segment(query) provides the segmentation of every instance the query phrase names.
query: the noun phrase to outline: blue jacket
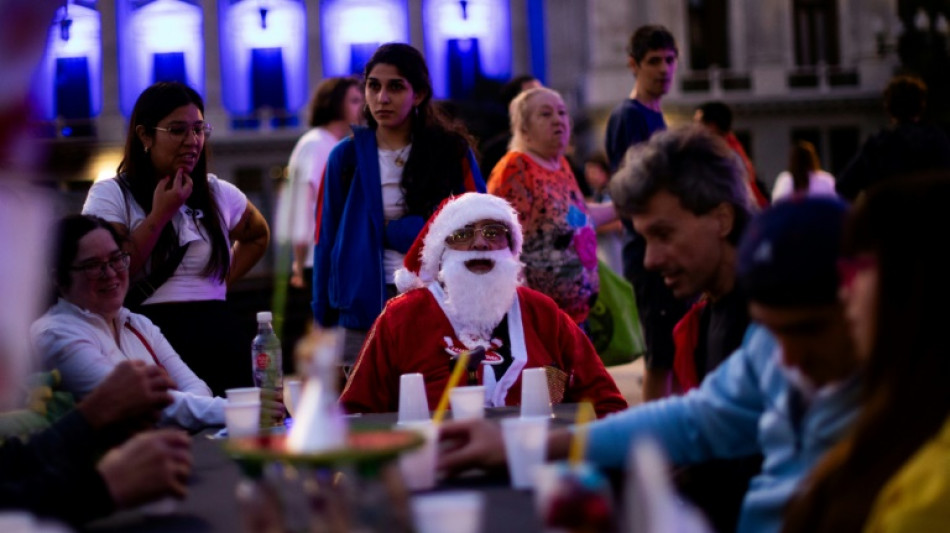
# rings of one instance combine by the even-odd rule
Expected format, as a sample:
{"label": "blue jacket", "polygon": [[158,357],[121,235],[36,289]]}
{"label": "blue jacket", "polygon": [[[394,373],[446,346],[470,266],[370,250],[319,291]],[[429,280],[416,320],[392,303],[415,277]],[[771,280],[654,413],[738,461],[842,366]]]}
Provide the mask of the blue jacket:
{"label": "blue jacket", "polygon": [[[339,325],[347,328],[368,330],[384,307],[386,291],[382,256],[384,247],[406,253],[426,221],[421,216],[409,215],[384,225],[381,180],[375,132],[367,128],[355,128],[353,136],[340,142],[330,154],[319,194],[317,216],[317,240],[314,251],[313,288],[312,306],[315,320],[324,327]],[[467,165],[462,187],[455,194],[472,191],[485,192],[485,185],[470,149],[466,157]]]}
{"label": "blue jacket", "polygon": [[801,480],[825,452],[839,440],[857,415],[860,397],[860,380],[855,377],[819,392],[797,422],[790,412],[790,390],[792,386],[779,366],[779,345],[763,327],[753,324],[749,328],[742,346],[715,370],[706,376],[700,387],[683,396],[649,403],[608,417],[591,425],[588,455],[591,461],[604,466],[620,466],[625,462],[631,441],[646,434],[657,440],[674,464],[690,464],[717,458],[731,458],[760,453],[764,456],[761,473],[752,479],[743,503],[737,532],[780,532],[784,507]]}

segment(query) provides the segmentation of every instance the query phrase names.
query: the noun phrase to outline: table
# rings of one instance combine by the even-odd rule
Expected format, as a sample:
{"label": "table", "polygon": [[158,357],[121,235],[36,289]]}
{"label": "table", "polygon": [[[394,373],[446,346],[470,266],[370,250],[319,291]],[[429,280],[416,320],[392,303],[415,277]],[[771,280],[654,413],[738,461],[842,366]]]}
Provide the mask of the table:
{"label": "table", "polygon": [[[222,449],[222,440],[209,438],[212,432],[193,436],[194,465],[187,498],[178,504],[174,512],[167,515],[153,515],[140,510],[123,511],[87,525],[82,531],[102,533],[141,532],[174,532],[178,533],[239,532],[242,528],[240,510],[236,502],[235,490],[240,478],[238,466]],[[511,489],[506,475],[487,475],[482,475],[444,480],[434,491],[457,490],[477,490],[485,495],[486,512],[483,531],[500,532],[539,532],[543,529],[534,509],[532,492]],[[554,405],[553,426],[563,426],[572,422],[576,409],[576,405]],[[395,412],[352,417],[355,424],[392,424],[397,420]],[[487,418],[502,418],[517,415],[518,411],[514,406],[486,410]]]}

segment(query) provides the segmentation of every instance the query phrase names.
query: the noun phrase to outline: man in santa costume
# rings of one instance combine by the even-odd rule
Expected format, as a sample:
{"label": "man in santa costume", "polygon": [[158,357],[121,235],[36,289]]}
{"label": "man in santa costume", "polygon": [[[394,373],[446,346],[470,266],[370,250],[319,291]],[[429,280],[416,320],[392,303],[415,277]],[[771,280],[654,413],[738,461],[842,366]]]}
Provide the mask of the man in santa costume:
{"label": "man in santa costume", "polygon": [[521,372],[524,368],[546,368],[552,403],[591,400],[599,417],[628,407],[584,332],[548,297],[521,285],[522,230],[515,211],[505,199],[486,194],[468,193],[447,199],[430,219],[406,255],[403,268],[396,272],[396,284],[402,294],[390,300],[371,330],[340,399],[346,412],[397,412],[399,381],[403,373],[423,373],[429,405],[435,407],[446,385],[455,359],[463,350],[485,349],[470,367],[468,383],[485,385],[485,406],[519,405]]}

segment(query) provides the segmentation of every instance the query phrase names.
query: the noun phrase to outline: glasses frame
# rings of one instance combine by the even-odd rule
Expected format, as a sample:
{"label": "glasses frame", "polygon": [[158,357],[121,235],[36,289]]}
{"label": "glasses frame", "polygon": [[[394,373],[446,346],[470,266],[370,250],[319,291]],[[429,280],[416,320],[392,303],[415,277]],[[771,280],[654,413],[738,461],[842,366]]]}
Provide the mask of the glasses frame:
{"label": "glasses frame", "polygon": [[171,137],[176,139],[183,140],[189,131],[197,138],[206,139],[210,137],[213,131],[213,126],[207,122],[202,122],[200,126],[196,125],[187,126],[183,127],[184,131],[180,135],[175,133],[173,130],[177,130],[177,128],[170,128],[155,126],[153,128],[154,130],[166,132]]}
{"label": "glasses frame", "polygon": [[[455,231],[447,236],[445,241],[448,246],[464,246],[470,244],[474,241],[476,233],[480,233],[487,242],[495,244],[500,243],[503,237],[505,244],[510,246],[510,229],[502,223],[495,223],[493,224],[487,224],[481,227],[465,227]],[[491,237],[485,234],[485,231],[490,229],[495,230],[501,230],[497,236]],[[471,230],[471,236],[459,239],[457,234]]]}
{"label": "glasses frame", "polygon": [[127,252],[120,252],[119,254],[105,261],[88,262],[81,265],[73,265],[68,269],[72,271],[82,271],[88,280],[96,280],[106,278],[106,266],[110,267],[117,274],[128,270],[131,262],[131,255]]}

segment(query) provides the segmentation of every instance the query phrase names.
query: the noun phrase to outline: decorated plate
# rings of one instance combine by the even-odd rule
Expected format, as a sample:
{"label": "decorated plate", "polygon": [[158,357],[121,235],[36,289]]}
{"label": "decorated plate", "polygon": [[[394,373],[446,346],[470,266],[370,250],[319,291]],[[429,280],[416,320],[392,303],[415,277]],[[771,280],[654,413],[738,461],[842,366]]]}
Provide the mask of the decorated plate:
{"label": "decorated plate", "polygon": [[224,444],[225,450],[236,460],[255,462],[280,461],[318,466],[345,463],[376,463],[394,459],[403,452],[414,449],[422,445],[424,437],[416,432],[396,429],[351,427],[344,447],[312,453],[301,453],[289,451],[286,446],[287,434],[266,434],[257,436],[228,439]]}

